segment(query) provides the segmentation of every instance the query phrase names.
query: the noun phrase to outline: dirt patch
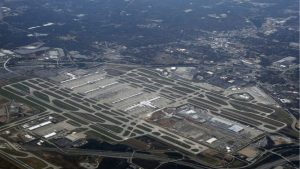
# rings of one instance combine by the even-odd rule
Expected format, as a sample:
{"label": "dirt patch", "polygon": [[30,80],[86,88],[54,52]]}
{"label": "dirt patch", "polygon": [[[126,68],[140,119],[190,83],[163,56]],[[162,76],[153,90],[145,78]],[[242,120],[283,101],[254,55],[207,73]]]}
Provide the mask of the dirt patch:
{"label": "dirt patch", "polygon": [[253,147],[248,146],[248,147],[245,148],[239,151],[239,153],[249,158],[253,158],[257,156],[259,154],[259,150]]}

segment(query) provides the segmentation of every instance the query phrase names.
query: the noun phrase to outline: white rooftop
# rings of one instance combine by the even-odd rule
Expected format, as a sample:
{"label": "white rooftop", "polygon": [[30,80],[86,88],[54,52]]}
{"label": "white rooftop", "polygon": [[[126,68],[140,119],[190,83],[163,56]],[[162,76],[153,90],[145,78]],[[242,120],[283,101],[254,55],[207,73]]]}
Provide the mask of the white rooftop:
{"label": "white rooftop", "polygon": [[42,137],[47,138],[54,136],[55,134],[56,136],[56,132],[53,132],[48,134]]}
{"label": "white rooftop", "polygon": [[210,144],[216,141],[217,139],[218,138],[213,138],[215,137],[208,139],[206,142]]}
{"label": "white rooftop", "polygon": [[229,126],[233,125],[232,124],[231,122],[224,120],[220,118],[213,117],[211,120],[213,122],[217,122],[225,124]]}
{"label": "white rooftop", "polygon": [[235,132],[239,132],[243,130],[244,128],[238,125],[234,125],[230,127],[227,129],[231,130]]}

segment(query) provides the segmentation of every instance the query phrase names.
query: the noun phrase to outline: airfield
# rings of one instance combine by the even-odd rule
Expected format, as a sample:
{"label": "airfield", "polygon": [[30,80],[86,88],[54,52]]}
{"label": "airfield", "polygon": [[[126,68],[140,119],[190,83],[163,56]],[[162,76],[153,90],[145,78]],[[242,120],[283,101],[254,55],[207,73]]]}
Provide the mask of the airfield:
{"label": "airfield", "polygon": [[[184,152],[196,155],[210,148],[227,153],[233,153],[261,138],[268,132],[274,133],[286,127],[285,123],[270,117],[276,111],[271,108],[251,101],[241,101],[225,96],[219,92],[211,91],[205,88],[177,79],[171,79],[163,76],[154,69],[146,68],[134,68],[123,66],[105,67],[89,71],[64,72],[50,80],[38,78],[33,78],[7,85],[1,88],[7,98],[12,94],[28,103],[33,103],[41,108],[43,112],[12,123],[0,126],[0,132],[13,128],[21,128],[22,132],[32,136],[42,138],[53,144],[59,144],[50,140],[54,138],[81,138],[87,135],[103,138],[109,142],[120,142],[145,135],[156,139]],[[76,131],[77,135],[70,135],[71,131]]]}

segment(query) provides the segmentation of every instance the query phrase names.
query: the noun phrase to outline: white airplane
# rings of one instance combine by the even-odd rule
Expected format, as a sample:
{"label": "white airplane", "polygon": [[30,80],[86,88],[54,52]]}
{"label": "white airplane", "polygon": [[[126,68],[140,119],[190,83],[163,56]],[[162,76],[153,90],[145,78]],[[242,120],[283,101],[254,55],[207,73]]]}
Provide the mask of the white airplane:
{"label": "white airplane", "polygon": [[160,98],[161,97],[156,97],[154,98],[153,98],[149,100],[139,102],[139,103],[125,109],[125,111],[129,111],[137,107],[145,107],[145,106],[153,108],[158,108],[156,106],[151,103],[151,102],[156,100]]}

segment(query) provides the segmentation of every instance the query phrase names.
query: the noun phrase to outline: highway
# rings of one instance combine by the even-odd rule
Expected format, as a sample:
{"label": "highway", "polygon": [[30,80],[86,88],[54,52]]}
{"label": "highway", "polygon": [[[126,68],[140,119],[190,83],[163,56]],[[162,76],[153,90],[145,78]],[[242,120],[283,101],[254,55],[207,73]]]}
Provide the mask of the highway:
{"label": "highway", "polygon": [[270,169],[274,167],[282,165],[288,162],[285,160],[288,159],[290,161],[299,160],[299,156],[295,155],[287,157],[284,157],[287,159],[280,159],[269,163],[263,164],[255,168],[258,169]]}
{"label": "highway", "polygon": [[[256,160],[252,161],[252,163],[246,166],[245,166],[241,168],[247,169],[251,169],[254,167],[262,169],[267,169],[272,168],[272,166],[279,166],[280,164],[289,163],[291,164],[291,161],[295,160],[299,160],[299,154],[294,154],[286,157],[286,156],[281,155],[281,153],[285,153],[283,152],[298,150],[299,153],[299,145],[283,145],[285,146],[277,147],[273,148],[269,150],[265,150]],[[275,155],[280,157],[281,158],[277,160],[269,163],[264,163],[263,161],[270,157],[270,156]],[[256,165],[258,164],[262,164],[258,167]],[[267,168],[264,168],[262,167],[266,167]]]}

